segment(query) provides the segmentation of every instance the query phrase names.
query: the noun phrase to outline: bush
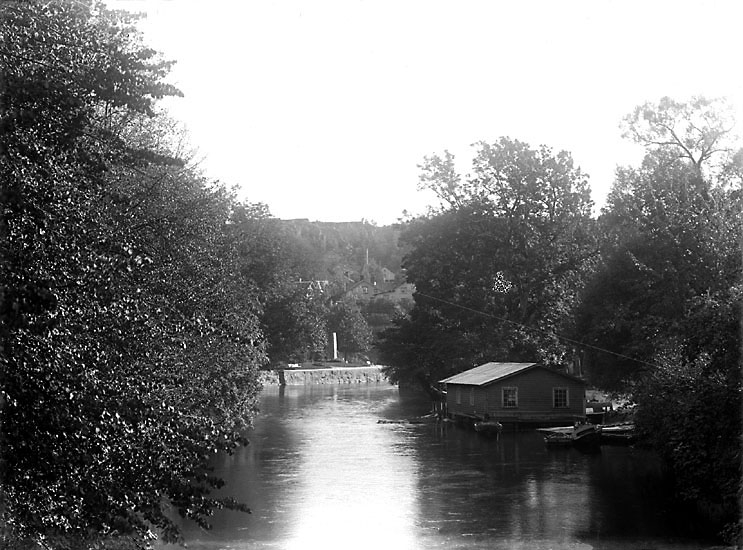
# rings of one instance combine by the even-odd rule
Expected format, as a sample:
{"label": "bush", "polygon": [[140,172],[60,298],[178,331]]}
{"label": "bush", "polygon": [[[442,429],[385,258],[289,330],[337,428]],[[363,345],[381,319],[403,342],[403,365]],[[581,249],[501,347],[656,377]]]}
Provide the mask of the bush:
{"label": "bush", "polygon": [[693,362],[666,363],[657,368],[638,388],[636,395],[638,406],[635,418],[638,434],[655,448],[671,467],[679,497],[696,503],[700,513],[716,523],[728,525],[725,530],[728,536],[737,536],[735,526],[740,516],[739,497],[739,485],[741,477],[741,387],[736,368],[727,373],[717,368],[704,356]]}

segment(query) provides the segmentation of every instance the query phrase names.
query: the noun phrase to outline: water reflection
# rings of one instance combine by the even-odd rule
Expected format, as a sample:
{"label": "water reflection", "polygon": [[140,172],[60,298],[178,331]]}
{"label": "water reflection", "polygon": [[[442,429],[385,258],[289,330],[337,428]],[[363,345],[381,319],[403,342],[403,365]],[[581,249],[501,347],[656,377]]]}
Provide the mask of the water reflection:
{"label": "water reflection", "polygon": [[585,469],[576,469],[573,461],[583,462],[592,458],[565,453],[548,455],[540,436],[535,433],[504,433],[495,441],[484,440],[467,431],[450,427],[442,434],[436,434],[442,443],[437,458],[430,462],[430,473],[419,477],[418,495],[425,501],[426,521],[433,529],[437,538],[446,541],[448,547],[495,544],[529,543],[533,545],[562,543],[578,548],[575,533],[589,529],[591,494]]}
{"label": "water reflection", "polygon": [[229,493],[252,507],[253,515],[222,511],[215,516],[212,531],[204,532],[185,524],[186,538],[191,548],[265,548],[298,549],[373,548],[382,550],[444,548],[549,548],[560,549],[699,548],[701,544],[681,531],[668,504],[649,481],[660,478],[656,460],[630,448],[605,448],[600,454],[582,454],[572,449],[547,450],[538,432],[504,433],[497,439],[488,439],[450,425],[414,425],[406,423],[377,423],[377,419],[401,419],[425,413],[429,404],[423,399],[401,399],[396,387],[384,386],[324,386],[269,388],[263,394],[262,414],[250,436],[251,445],[231,457],[221,458],[216,465],[217,473],[226,480]]}
{"label": "water reflection", "polygon": [[[413,487],[417,469],[414,455],[390,444],[390,434],[378,427],[371,414],[393,399],[392,395],[372,396],[371,392],[348,394],[335,386],[313,403],[313,414],[297,420],[292,427],[299,434],[298,453],[302,467],[299,482],[287,492],[287,498],[296,504],[285,547],[289,549],[324,548],[348,548],[351,540],[355,548],[415,547],[415,536],[411,528],[418,513]],[[328,422],[327,418],[340,418],[341,422]]]}

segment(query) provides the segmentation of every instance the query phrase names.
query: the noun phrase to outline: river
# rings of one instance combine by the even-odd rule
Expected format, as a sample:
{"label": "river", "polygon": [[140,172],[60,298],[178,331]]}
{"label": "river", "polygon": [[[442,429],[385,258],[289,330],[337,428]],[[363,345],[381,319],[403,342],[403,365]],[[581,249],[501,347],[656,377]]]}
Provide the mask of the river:
{"label": "river", "polygon": [[602,447],[601,453],[585,454],[573,449],[547,449],[538,432],[504,433],[497,438],[487,438],[450,424],[377,423],[425,414],[429,407],[424,398],[401,396],[396,386],[382,385],[355,385],[266,387],[261,396],[261,413],[249,435],[251,444],[231,456],[217,457],[214,472],[226,481],[225,493],[250,505],[252,514],[220,510],[212,520],[213,530],[203,532],[190,523],[182,524],[187,544],[191,549],[289,549],[372,549],[376,550],[455,549],[600,549],[627,550],[695,549],[712,546],[715,542],[698,538],[694,522],[680,513],[668,493],[658,460],[649,452],[628,447]]}

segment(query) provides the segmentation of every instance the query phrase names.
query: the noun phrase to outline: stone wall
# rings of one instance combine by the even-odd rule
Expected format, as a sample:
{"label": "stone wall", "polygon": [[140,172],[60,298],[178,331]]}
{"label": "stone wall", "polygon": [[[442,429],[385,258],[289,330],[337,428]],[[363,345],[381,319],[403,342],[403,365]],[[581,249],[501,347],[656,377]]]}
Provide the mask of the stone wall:
{"label": "stone wall", "polygon": [[263,371],[261,380],[264,385],[302,385],[325,384],[372,384],[389,383],[381,371],[382,366],[375,365],[360,367],[342,367],[307,369],[290,369],[275,371]]}
{"label": "stone wall", "polygon": [[259,373],[259,380],[263,386],[275,386],[279,385],[279,371],[275,370],[260,370]]}

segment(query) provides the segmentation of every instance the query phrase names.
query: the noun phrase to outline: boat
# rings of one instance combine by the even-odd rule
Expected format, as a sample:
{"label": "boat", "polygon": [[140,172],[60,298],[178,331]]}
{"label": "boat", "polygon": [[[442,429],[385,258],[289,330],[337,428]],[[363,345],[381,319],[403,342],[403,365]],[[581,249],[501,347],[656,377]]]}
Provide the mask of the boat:
{"label": "boat", "polygon": [[501,423],[493,420],[484,420],[475,422],[473,426],[475,431],[480,434],[485,435],[497,435],[502,431],[503,427]]}
{"label": "boat", "polygon": [[583,447],[599,447],[600,441],[601,427],[591,424],[578,424],[574,426],[558,428],[542,428],[537,431],[545,434],[545,444],[549,447],[566,447],[570,446]]}
{"label": "boat", "polygon": [[605,425],[602,426],[600,436],[601,444],[614,445],[628,445],[634,443],[636,439],[636,435],[634,423],[630,422],[624,422],[626,423],[621,423]]}
{"label": "boat", "polygon": [[435,423],[441,421],[441,417],[437,414],[433,413],[425,415],[411,418],[399,419],[381,419],[377,420],[377,424],[424,424]]}

